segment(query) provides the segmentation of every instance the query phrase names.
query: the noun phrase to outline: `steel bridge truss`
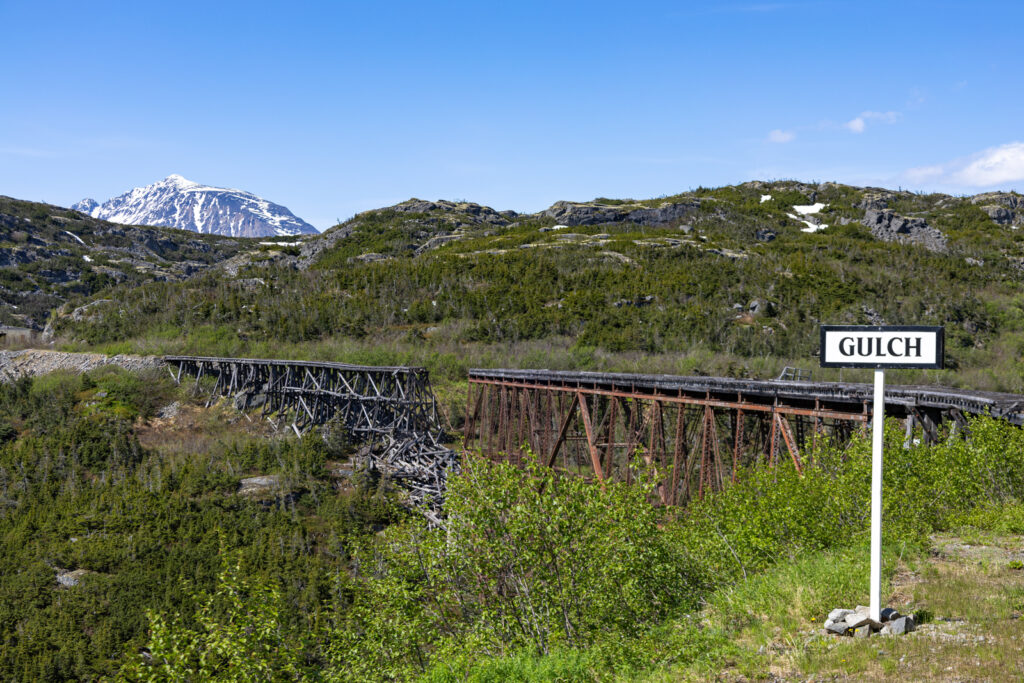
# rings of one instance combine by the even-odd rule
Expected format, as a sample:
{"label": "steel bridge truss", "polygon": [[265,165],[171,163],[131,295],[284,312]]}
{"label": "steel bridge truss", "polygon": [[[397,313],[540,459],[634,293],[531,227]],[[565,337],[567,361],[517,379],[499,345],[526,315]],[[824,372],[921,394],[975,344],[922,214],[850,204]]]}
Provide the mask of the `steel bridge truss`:
{"label": "steel bridge truss", "polygon": [[[818,441],[827,439],[841,444],[870,423],[870,387],[863,385],[630,375],[510,370],[470,370],[465,441],[466,449],[479,449],[488,458],[523,464],[527,459],[599,482],[609,480],[631,482],[644,469],[653,469],[658,475],[656,494],[659,503],[678,506],[733,482],[741,468],[758,462],[772,467],[786,461],[799,471],[814,464],[811,459]],[[887,398],[889,412],[905,420],[908,441],[918,432],[927,443],[939,439],[938,424],[946,418],[962,428],[966,425],[965,412],[997,412],[1008,405],[1004,395],[956,395],[941,402],[927,398],[930,390],[895,392]],[[1024,415],[1004,411],[1003,417],[1019,424]]]}

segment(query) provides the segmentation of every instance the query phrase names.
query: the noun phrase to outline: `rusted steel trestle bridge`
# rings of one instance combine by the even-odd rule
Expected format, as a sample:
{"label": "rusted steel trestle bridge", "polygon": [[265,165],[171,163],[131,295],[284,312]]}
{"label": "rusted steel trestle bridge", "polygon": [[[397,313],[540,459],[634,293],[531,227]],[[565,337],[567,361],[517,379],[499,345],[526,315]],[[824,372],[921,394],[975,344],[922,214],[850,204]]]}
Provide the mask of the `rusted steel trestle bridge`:
{"label": "rusted steel trestle bridge", "polygon": [[[635,453],[663,476],[656,492],[662,504],[676,505],[733,481],[740,467],[759,460],[773,466],[783,457],[800,470],[806,466],[807,447],[826,437],[842,443],[871,421],[872,386],[867,384],[527,370],[474,370],[470,370],[465,447],[480,449],[488,458],[524,462],[528,449],[541,464],[598,480],[630,481],[635,475]],[[939,439],[939,424],[949,420],[955,430],[967,427],[966,415],[985,414],[1024,426],[1024,396],[926,386],[891,386],[886,388],[886,414],[905,421],[908,442],[918,432],[927,443]]]}

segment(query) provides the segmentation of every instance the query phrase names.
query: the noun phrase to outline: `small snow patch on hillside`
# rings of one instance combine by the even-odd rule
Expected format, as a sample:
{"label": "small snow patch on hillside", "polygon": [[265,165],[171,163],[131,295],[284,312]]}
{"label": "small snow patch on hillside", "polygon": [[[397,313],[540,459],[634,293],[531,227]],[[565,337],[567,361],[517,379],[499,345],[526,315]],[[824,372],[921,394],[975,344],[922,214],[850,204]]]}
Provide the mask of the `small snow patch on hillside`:
{"label": "small snow patch on hillside", "polygon": [[764,203],[771,200],[773,195],[769,194],[765,194],[767,195],[761,195],[760,198],[760,203]]}
{"label": "small snow patch on hillside", "polygon": [[794,211],[802,215],[817,214],[827,205],[821,202],[810,205],[798,205],[793,207]]}
{"label": "small snow patch on hillside", "polygon": [[801,229],[802,232],[813,233],[824,229],[829,226],[826,224],[817,224],[810,221],[804,220],[797,216],[789,213],[786,213],[787,217],[804,224],[808,227]]}
{"label": "small snow patch on hillside", "polygon": [[85,247],[85,244],[83,240],[76,235],[72,233],[69,231],[65,231],[65,233],[72,237]]}

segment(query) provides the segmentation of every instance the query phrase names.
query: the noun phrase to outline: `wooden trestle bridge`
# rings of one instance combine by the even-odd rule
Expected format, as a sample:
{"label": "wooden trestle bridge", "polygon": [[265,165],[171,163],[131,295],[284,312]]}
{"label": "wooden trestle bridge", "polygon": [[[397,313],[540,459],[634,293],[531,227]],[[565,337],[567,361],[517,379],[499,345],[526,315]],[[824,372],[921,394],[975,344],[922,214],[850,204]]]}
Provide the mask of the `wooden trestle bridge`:
{"label": "wooden trestle bridge", "polygon": [[[598,481],[635,479],[641,461],[659,473],[658,497],[663,505],[679,505],[725,486],[745,464],[791,462],[799,471],[808,466],[814,445],[823,438],[842,444],[871,421],[872,386],[866,384],[526,370],[475,370],[470,370],[464,447],[494,459],[522,463],[528,458],[547,466]],[[446,445],[426,369],[417,367],[377,367],[327,362],[176,356],[164,357],[176,382],[188,376],[211,397],[231,396],[240,408],[260,410],[301,434],[313,426],[331,423],[343,428],[352,441],[368,445],[368,463],[404,486],[432,520],[438,521],[447,479],[459,466],[459,455]],[[943,422],[952,425],[950,431],[967,430],[967,416],[984,414],[1024,427],[1024,396],[929,386],[887,386],[886,415],[905,420],[907,442],[918,436],[928,443],[939,439]]]}
{"label": "wooden trestle bridge", "polygon": [[[760,461],[774,467],[782,458],[800,470],[812,464],[807,459],[818,439],[831,439],[843,443],[871,421],[872,386],[868,384],[595,373],[536,370],[470,370],[465,447],[482,451],[487,457],[520,463],[529,458],[551,467],[599,480],[631,481],[640,458],[662,476],[656,492],[662,504],[678,505],[732,482],[741,466]],[[1024,396],[926,386],[891,386],[886,388],[886,413],[905,421],[907,442],[918,434],[928,443],[939,439],[941,422],[950,422],[953,430],[967,428],[967,415],[984,414],[1024,426]]]}
{"label": "wooden trestle bridge", "polygon": [[412,502],[418,504],[432,521],[437,521],[448,475],[458,467],[457,453],[445,445],[447,438],[440,424],[427,372],[424,368],[367,366],[328,362],[184,356],[164,356],[172,376],[179,384],[183,378],[194,378],[194,388],[209,392],[208,406],[218,396],[231,396],[239,408],[261,408],[261,416],[274,417],[300,435],[312,427],[329,423],[341,428],[352,442],[365,445],[369,466],[386,474],[408,491]]}

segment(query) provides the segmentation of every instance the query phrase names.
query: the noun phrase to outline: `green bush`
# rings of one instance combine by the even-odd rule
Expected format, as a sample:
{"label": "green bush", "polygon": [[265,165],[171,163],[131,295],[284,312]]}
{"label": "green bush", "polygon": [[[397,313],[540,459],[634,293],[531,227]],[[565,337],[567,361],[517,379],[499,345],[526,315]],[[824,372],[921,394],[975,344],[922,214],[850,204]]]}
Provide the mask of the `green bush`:
{"label": "green bush", "polygon": [[470,459],[461,475],[451,482],[447,501],[448,528],[440,533],[412,523],[389,528],[381,542],[356,552],[361,591],[335,634],[331,658],[346,678],[405,677],[424,670],[433,657],[460,671],[486,653],[510,653],[524,649],[545,654],[558,647],[584,648],[606,634],[635,634],[690,598],[686,579],[659,526],[663,513],[648,503],[651,484],[593,486],[579,479],[559,478],[545,468],[522,469]]}
{"label": "green bush", "polygon": [[242,578],[240,559],[222,552],[222,566],[215,591],[200,591],[191,596],[187,604],[192,614],[175,613],[170,619],[152,611],[148,615],[150,626],[149,640],[141,655],[132,656],[118,675],[121,679],[147,681],[217,680],[230,681],[274,681],[305,680],[302,654],[304,642],[300,631],[282,627],[282,612],[286,608],[279,589],[260,583],[253,583]]}

